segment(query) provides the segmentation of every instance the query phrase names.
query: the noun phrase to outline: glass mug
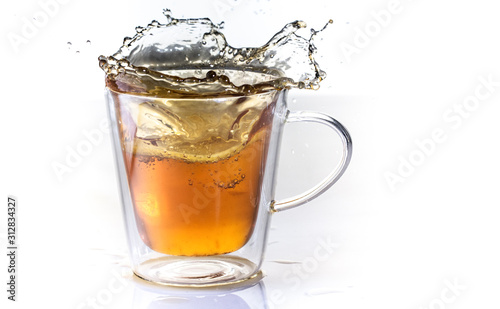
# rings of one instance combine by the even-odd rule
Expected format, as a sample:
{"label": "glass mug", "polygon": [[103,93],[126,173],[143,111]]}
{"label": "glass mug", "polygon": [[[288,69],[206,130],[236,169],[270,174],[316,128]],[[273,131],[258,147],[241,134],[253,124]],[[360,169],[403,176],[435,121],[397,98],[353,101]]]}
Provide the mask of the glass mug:
{"label": "glass mug", "polygon": [[[260,268],[262,264],[272,214],[304,204],[323,193],[341,177],[350,161],[352,150],[351,139],[346,129],[334,119],[324,114],[313,112],[290,112],[287,108],[287,89],[275,89],[249,95],[177,98],[162,98],[119,92],[106,88],[109,115],[112,125],[114,149],[120,183],[122,204],[133,271],[140,278],[161,284],[179,286],[207,286],[234,283],[261,276]],[[303,194],[284,200],[275,201],[276,168],[284,123],[301,121],[322,123],[334,130],[343,142],[343,153],[340,163],[323,181]]]}

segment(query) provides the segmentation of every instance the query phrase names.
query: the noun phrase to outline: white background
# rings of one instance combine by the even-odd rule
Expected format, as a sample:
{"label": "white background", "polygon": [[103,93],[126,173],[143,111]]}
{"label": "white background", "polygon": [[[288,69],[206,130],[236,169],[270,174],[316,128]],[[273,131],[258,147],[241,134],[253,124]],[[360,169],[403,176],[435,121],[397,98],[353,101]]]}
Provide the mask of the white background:
{"label": "white background", "polygon": [[[149,293],[131,281],[127,265],[125,241],[109,134],[101,132],[103,136],[71,171],[58,178],[53,164],[64,164],[69,152],[87,139],[85,132],[95,131],[106,117],[103,95],[104,75],[97,66],[97,55],[114,53],[123,38],[134,34],[134,27],[162,17],[161,8],[169,7],[176,17],[211,17],[216,23],[225,20],[229,43],[236,46],[261,46],[286,23],[300,18],[316,29],[332,18],[334,22],[318,45],[323,56],[317,59],[329,75],[319,91],[293,91],[289,98],[290,110],[311,109],[332,115],[349,129],[354,141],[354,155],[347,173],[331,190],[309,204],[274,216],[264,270],[267,276],[260,285],[249,289],[253,293],[238,296],[244,305],[233,304],[231,308],[494,308],[499,306],[500,272],[500,207],[499,85],[493,86],[490,93],[480,88],[481,99],[474,99],[481,78],[500,81],[500,51],[498,7],[488,0],[460,1],[400,0],[382,23],[374,17],[394,6],[389,0],[327,1],[246,1],[236,0],[192,1],[100,1],[62,0],[45,15],[42,2],[31,1],[4,1],[0,4],[2,89],[0,196],[4,206],[0,208],[1,248],[6,248],[6,195],[15,195],[19,202],[18,302],[7,301],[7,292],[1,292],[1,308],[91,308],[88,301],[95,298],[97,308],[167,308],[193,308],[185,298],[200,301],[214,299],[196,292],[183,292],[183,298],[164,298],[180,294],[167,289],[154,289]],[[337,159],[333,133],[315,125],[289,124],[284,135],[278,183],[278,199],[303,191],[326,175]],[[6,291],[7,257],[2,252],[0,259],[2,291]],[[327,257],[318,259],[314,252],[326,241],[334,244]],[[438,129],[444,136],[431,147],[428,141]],[[424,155],[417,144],[425,139],[430,150]],[[26,23],[38,23],[34,32],[26,34]],[[392,185],[387,181],[388,173],[400,177]],[[402,166],[402,161],[411,161],[412,168]],[[461,117],[453,108],[466,110]]]}

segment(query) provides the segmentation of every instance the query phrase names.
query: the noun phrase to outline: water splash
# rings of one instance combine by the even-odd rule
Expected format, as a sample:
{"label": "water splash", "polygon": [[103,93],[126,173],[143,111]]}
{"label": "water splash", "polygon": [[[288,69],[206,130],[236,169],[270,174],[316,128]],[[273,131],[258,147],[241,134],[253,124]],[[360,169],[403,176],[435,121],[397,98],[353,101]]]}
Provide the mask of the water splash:
{"label": "water splash", "polygon": [[175,19],[170,10],[164,10],[165,24],[155,20],[145,27],[136,27],[135,36],[124,38],[123,44],[117,52],[111,56],[99,56],[99,64],[106,74],[107,86],[116,91],[156,96],[169,95],[212,95],[216,94],[237,95],[287,88],[318,89],[320,83],[326,76],[314,58],[316,48],[313,42],[318,33],[324,30],[331,20],[319,31],[312,29],[310,38],[306,39],[296,34],[299,29],[307,27],[303,21],[296,21],[288,24],[261,47],[237,48],[230,46],[222,32],[224,24],[214,25],[209,18],[189,19]]}

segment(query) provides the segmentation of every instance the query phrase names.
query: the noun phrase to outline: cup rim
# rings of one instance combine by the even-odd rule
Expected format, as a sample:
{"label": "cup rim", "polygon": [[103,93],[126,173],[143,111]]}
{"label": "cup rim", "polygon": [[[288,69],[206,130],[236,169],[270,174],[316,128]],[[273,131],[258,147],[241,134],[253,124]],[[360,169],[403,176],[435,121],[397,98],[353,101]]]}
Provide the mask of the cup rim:
{"label": "cup rim", "polygon": [[280,93],[285,92],[290,89],[286,87],[281,89],[269,89],[264,91],[260,91],[256,93],[248,94],[241,94],[241,93],[233,95],[227,94],[212,95],[208,95],[198,96],[194,95],[186,97],[177,97],[157,96],[147,95],[138,93],[134,93],[124,92],[112,89],[105,85],[105,89],[114,93],[127,96],[136,97],[156,99],[161,99],[181,101],[186,100],[201,100],[205,99],[214,100],[224,100],[237,98],[248,97],[253,97],[270,94],[274,92],[275,93]]}

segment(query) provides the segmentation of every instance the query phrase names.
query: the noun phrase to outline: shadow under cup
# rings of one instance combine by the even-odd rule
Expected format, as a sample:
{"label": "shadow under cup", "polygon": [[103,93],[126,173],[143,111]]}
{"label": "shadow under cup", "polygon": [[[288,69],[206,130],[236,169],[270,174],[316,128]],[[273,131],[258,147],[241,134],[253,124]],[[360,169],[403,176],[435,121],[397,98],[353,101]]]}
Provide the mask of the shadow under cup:
{"label": "shadow under cup", "polygon": [[115,150],[121,187],[123,207],[134,272],[139,276],[150,281],[173,285],[207,285],[241,281],[256,275],[262,262],[274,192],[275,169],[282,128],[286,117],[285,90],[274,90],[246,96],[223,96],[184,98],[158,98],[117,92],[107,88],[109,112],[113,125]]}

